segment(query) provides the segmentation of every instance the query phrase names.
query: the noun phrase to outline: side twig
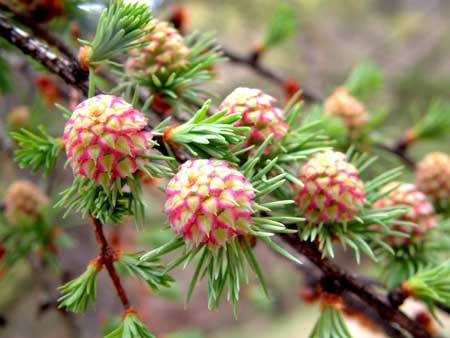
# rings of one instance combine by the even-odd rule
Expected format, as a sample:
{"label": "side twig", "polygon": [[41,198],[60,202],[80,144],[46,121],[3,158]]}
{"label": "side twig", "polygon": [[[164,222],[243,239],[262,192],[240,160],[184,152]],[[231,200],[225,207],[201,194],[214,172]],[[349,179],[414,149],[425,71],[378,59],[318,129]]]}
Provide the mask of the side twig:
{"label": "side twig", "polygon": [[[251,68],[254,72],[267,79],[281,86],[287,81],[287,79],[273,70],[261,64],[260,59],[261,58],[255,57],[255,53],[250,53],[246,56],[240,55],[222,46],[220,48],[224,55],[233,63],[245,65]],[[302,97],[305,101],[310,102],[318,102],[324,99],[318,94],[306,89],[302,88]]]}
{"label": "side twig", "polygon": [[56,48],[74,63],[78,63],[77,59],[69,47],[55,35],[36,24],[33,18],[28,13],[22,12],[17,11],[14,7],[3,2],[0,2],[0,10],[12,14],[11,18],[21,24],[28,28],[32,31],[35,36],[45,41]]}
{"label": "side twig", "polygon": [[131,306],[129,302],[128,297],[123,287],[119,276],[114,266],[114,262],[116,261],[117,257],[117,253],[115,249],[111,246],[109,244],[104,234],[103,228],[103,224],[96,218],[91,215],[90,217],[94,226],[94,229],[97,243],[98,243],[100,251],[99,256],[100,261],[106,268],[116,290],[118,296],[120,300],[125,311],[131,311]]}
{"label": "side twig", "polygon": [[63,79],[68,84],[79,89],[86,96],[88,92],[87,80],[88,74],[82,70],[78,63],[74,63],[73,61],[61,56],[59,56],[50,50],[48,46],[32,37],[26,32],[11,23],[4,15],[0,14],[0,36],[21,50],[25,54],[30,56],[44,66],[50,71]]}

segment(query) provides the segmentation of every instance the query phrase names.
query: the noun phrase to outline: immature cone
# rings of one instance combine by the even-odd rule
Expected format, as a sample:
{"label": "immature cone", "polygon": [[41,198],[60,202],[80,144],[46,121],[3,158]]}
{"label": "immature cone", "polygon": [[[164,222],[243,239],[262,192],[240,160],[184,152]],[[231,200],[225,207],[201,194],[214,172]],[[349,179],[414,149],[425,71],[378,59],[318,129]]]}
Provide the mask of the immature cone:
{"label": "immature cone", "polygon": [[75,173],[93,180],[104,186],[112,185],[117,178],[125,178],[131,175],[137,170],[144,167],[146,161],[145,154],[151,147],[151,133],[145,130],[147,121],[143,114],[119,97],[107,95],[99,95],[84,101],[77,106],[65,126],[64,135],[65,150]]}
{"label": "immature cone", "polygon": [[334,151],[324,151],[326,152],[317,153],[301,167],[298,177],[305,185],[301,188],[294,186],[295,200],[300,211],[300,215],[306,218],[308,223],[317,224],[324,222],[344,222],[352,220],[357,213],[361,210],[365,202],[364,182],[358,176],[358,171],[356,167],[347,161],[345,154]]}
{"label": "immature cone", "polygon": [[391,182],[382,189],[381,192],[385,192],[392,189],[397,185],[400,185],[398,187],[383,198],[374,203],[373,207],[376,208],[391,207],[389,206],[403,205],[410,208],[408,212],[397,218],[397,220],[410,222],[416,224],[415,226],[395,225],[394,224],[393,229],[409,234],[412,236],[405,240],[398,237],[389,238],[393,244],[401,244],[413,240],[417,238],[421,238],[424,232],[432,227],[436,224],[436,219],[434,215],[434,210],[432,205],[427,199],[426,195],[418,190],[414,184],[406,183]]}
{"label": "immature cone", "polygon": [[[242,118],[234,125],[239,126],[246,126],[251,127],[245,146],[255,145],[257,146],[264,142],[268,136],[273,135],[275,139],[283,137],[287,133],[288,127],[286,123],[284,123],[285,113],[283,110],[273,106],[276,101],[276,99],[266,94],[262,91],[258,89],[252,89],[243,87],[239,87],[227,96],[219,107],[219,110],[229,109],[228,115],[235,113],[242,113]],[[267,147],[266,154],[271,150]]]}
{"label": "immature cone", "polygon": [[444,153],[438,152],[432,152],[419,162],[415,170],[415,182],[419,190],[424,192],[433,202],[442,203],[446,204],[450,202],[450,156]]}
{"label": "immature cone", "polygon": [[4,198],[5,216],[11,224],[17,224],[26,219],[31,220],[36,220],[41,214],[44,208],[49,202],[48,198],[42,190],[38,186],[31,182],[26,180],[18,180],[11,184],[8,189]]}
{"label": "immature cone", "polygon": [[148,75],[168,75],[179,70],[187,65],[190,50],[185,44],[183,38],[176,29],[171,26],[168,22],[152,19],[144,29],[150,31],[137,42],[150,42],[146,46],[134,49],[130,51],[130,55],[126,63],[126,67],[129,72],[143,72]]}
{"label": "immature cone", "polygon": [[349,93],[344,87],[339,87],[331,96],[326,99],[324,104],[325,116],[331,116],[342,120],[352,136],[356,136],[361,133],[361,128],[365,126],[368,120],[368,115],[365,107],[358,99],[351,95]]}
{"label": "immature cone", "polygon": [[224,245],[234,236],[247,234],[252,223],[252,201],[255,196],[252,185],[247,180],[238,170],[232,167],[226,162],[214,159],[200,160],[188,161],[181,165],[179,171],[171,180],[166,189],[167,199],[165,203],[165,210],[169,218],[169,222],[176,234],[182,234],[186,242],[196,246],[203,243],[213,247],[220,247]]}
{"label": "immature cone", "polygon": [[10,128],[15,129],[19,129],[25,126],[27,123],[30,117],[30,112],[28,107],[26,106],[17,106],[10,111],[7,116],[7,121]]}

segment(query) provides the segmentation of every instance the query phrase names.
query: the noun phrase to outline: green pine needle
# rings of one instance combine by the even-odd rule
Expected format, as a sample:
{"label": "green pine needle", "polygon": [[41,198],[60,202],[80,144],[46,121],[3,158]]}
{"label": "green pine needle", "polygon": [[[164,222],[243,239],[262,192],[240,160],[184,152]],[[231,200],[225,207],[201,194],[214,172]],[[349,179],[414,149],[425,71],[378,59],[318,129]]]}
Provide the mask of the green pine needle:
{"label": "green pine needle", "polygon": [[450,259],[436,266],[425,268],[420,271],[408,279],[404,285],[412,295],[425,301],[431,306],[435,301],[450,306]]}
{"label": "green pine needle", "polygon": [[438,100],[434,100],[431,104],[423,118],[417,122],[415,126],[412,128],[412,132],[415,137],[421,139],[435,138],[443,136],[448,135],[450,128],[450,103],[446,101]]}
{"label": "green pine needle", "polygon": [[318,320],[315,325],[309,337],[310,338],[352,338],[352,337],[343,319],[342,315],[339,310],[329,305],[325,305]]}
{"label": "green pine needle", "polygon": [[362,61],[353,69],[349,77],[344,85],[347,90],[353,95],[358,97],[365,96],[372,93],[379,88],[382,84],[383,80],[383,76],[380,69],[374,64],[368,61]]}
{"label": "green pine needle", "polygon": [[[146,217],[146,206],[142,197],[142,193],[139,179],[136,174],[124,179],[117,178],[112,186],[101,186],[95,181],[82,176],[76,176],[71,186],[61,193],[62,197],[56,204],[55,207],[67,207],[64,217],[73,212],[80,212],[84,218],[90,213],[104,224],[109,222],[120,223],[123,217],[127,215],[134,215],[137,224],[142,226]],[[129,187],[129,192],[124,191],[125,186]]]}
{"label": "green pine needle", "polygon": [[115,330],[106,335],[104,338],[156,338],[148,329],[145,324],[141,322],[136,313],[132,312],[128,312],[125,316],[122,321],[121,325]]}
{"label": "green pine needle", "polygon": [[60,154],[64,150],[61,141],[49,135],[43,126],[39,126],[38,129],[42,137],[25,129],[21,129],[20,131],[11,133],[12,137],[18,144],[20,148],[15,151],[15,159],[21,168],[31,167],[32,173],[35,173],[44,167],[44,175],[47,177],[55,166]]}
{"label": "green pine needle", "polygon": [[121,253],[118,260],[115,264],[116,264],[124,268],[130,275],[143,279],[153,290],[157,290],[163,287],[169,287],[171,282],[174,282],[174,279],[162,271],[164,267],[159,261],[160,260],[156,258],[149,260],[144,260],[146,261],[139,260],[140,253]]}
{"label": "green pine needle", "polygon": [[226,110],[216,113],[208,117],[207,114],[210,104],[210,99],[203,104],[203,105],[189,121],[172,129],[170,135],[170,141],[176,144],[185,146],[194,156],[222,158],[229,153],[229,146],[241,142],[246,138],[243,134],[249,130],[249,128],[243,127],[236,127],[232,125],[241,118],[241,114],[237,114],[226,115]]}
{"label": "green pine needle", "polygon": [[293,35],[298,25],[297,22],[297,16],[295,12],[294,8],[285,3],[280,3],[275,9],[273,14],[269,20],[263,40],[263,46],[267,48],[272,47],[281,43]]}
{"label": "green pine needle", "polygon": [[95,37],[92,43],[81,41],[92,48],[88,56],[90,65],[94,65],[108,62],[119,53],[121,53],[143,45],[135,41],[146,35],[144,27],[151,19],[151,13],[147,5],[138,2],[128,3],[122,0],[111,0],[108,8],[103,11],[99,20]]}
{"label": "green pine needle", "polygon": [[82,275],[58,288],[61,294],[60,298],[58,299],[59,307],[77,313],[86,312],[88,305],[95,302],[96,298],[96,278],[99,270],[94,265],[90,265]]}

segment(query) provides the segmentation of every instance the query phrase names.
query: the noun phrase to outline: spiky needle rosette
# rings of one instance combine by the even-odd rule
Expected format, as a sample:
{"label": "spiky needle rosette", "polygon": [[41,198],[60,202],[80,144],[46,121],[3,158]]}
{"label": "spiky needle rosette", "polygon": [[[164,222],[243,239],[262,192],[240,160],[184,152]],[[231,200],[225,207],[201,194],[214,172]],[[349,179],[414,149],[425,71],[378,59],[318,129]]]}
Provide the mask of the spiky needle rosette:
{"label": "spiky needle rosette", "polygon": [[129,72],[142,72],[149,76],[155,75],[159,78],[163,79],[172,73],[181,69],[187,65],[190,49],[185,45],[184,40],[179,32],[167,22],[156,19],[152,19],[144,29],[149,32],[137,42],[147,42],[144,47],[137,49],[130,50],[130,55],[126,63],[126,67]]}
{"label": "spiky needle rosette", "polygon": [[446,207],[450,202],[450,156],[444,153],[438,152],[432,152],[424,157],[417,165],[415,169],[415,183],[418,189],[426,194],[433,202]]}
{"label": "spiky needle rosette", "polygon": [[298,177],[305,185],[301,188],[294,186],[294,196],[301,215],[305,217],[307,222],[311,224],[318,224],[328,222],[339,222],[344,223],[353,219],[363,207],[365,201],[364,182],[359,178],[357,168],[352,164],[348,162],[345,154],[335,151],[324,151],[316,154],[302,166],[299,172]]}
{"label": "spiky needle rosette", "polygon": [[105,187],[111,186],[117,178],[125,178],[131,175],[139,169],[146,171],[144,167],[147,161],[145,157],[146,153],[151,147],[151,133],[145,130],[147,121],[143,114],[119,97],[107,95],[98,95],[84,101],[77,106],[65,126],[64,133],[65,149],[71,165],[76,175],[80,175],[93,180]]}
{"label": "spiky needle rosette", "polygon": [[[394,244],[400,244],[413,242],[423,237],[425,232],[436,224],[436,220],[433,206],[428,200],[425,194],[418,190],[415,184],[392,182],[381,189],[381,193],[391,191],[383,198],[374,203],[373,208],[381,208],[398,205],[403,205],[409,207],[408,211],[402,215],[396,218],[398,224],[393,223],[392,227],[397,230],[404,233],[410,234],[409,238],[403,238],[390,236],[391,242]],[[414,226],[406,226],[400,222],[405,222],[414,223]]]}
{"label": "spiky needle rosette", "polygon": [[252,185],[238,170],[233,168],[226,162],[218,160],[193,160],[183,164],[178,172],[171,180],[166,189],[167,199],[165,203],[165,210],[169,217],[169,222],[176,234],[182,234],[186,242],[195,246],[203,243],[213,246],[221,247],[235,236],[248,233],[252,222],[252,201],[255,196]]}
{"label": "spiky needle rosette", "polygon": [[[260,90],[241,87],[236,89],[225,98],[219,108],[221,110],[228,109],[230,114],[237,113],[241,114],[242,118],[234,124],[237,126],[244,126],[252,128],[246,135],[248,138],[244,146],[249,146],[253,145],[257,146],[261,144],[272,134],[275,141],[281,138],[287,133],[288,125],[284,122],[285,116],[285,112],[281,109],[274,106],[276,99]],[[268,146],[265,150],[266,154],[271,150]]]}
{"label": "spiky needle rosette", "polygon": [[365,126],[368,121],[368,115],[365,106],[358,99],[353,96],[343,87],[339,87],[331,96],[327,98],[324,104],[325,116],[335,117],[341,120],[347,128],[351,136],[357,136],[361,133],[361,129]]}
{"label": "spiky needle rosette", "polygon": [[26,219],[31,220],[36,220],[41,214],[43,210],[49,201],[46,195],[38,186],[31,182],[26,180],[18,180],[11,184],[8,189],[4,198],[5,212],[5,216],[11,224],[17,224]]}

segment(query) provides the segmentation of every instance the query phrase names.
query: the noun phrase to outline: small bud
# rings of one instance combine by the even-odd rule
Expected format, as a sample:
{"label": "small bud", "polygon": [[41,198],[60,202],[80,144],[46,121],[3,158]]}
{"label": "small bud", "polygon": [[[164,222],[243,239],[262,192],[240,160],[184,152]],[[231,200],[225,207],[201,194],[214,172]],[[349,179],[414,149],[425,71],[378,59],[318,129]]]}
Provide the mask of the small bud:
{"label": "small bud", "polygon": [[[293,96],[297,94],[301,88],[299,83],[296,79],[290,78],[283,82],[283,90],[286,102],[289,102]],[[301,100],[301,96],[299,96],[299,101]]]}
{"label": "small bud", "polygon": [[187,24],[188,13],[186,8],[182,5],[172,5],[170,9],[170,21],[177,30],[183,34],[185,32]]}
{"label": "small bud", "polygon": [[161,115],[165,115],[170,113],[174,110],[173,109],[172,105],[164,98],[164,96],[158,93],[159,94],[154,95],[152,102],[152,107],[155,111],[157,113]]}
{"label": "small bud", "polygon": [[299,298],[305,302],[308,303],[313,303],[319,300],[321,296],[321,291],[319,287],[315,287],[307,285],[306,285],[299,290]]}
{"label": "small bud", "polygon": [[83,69],[86,71],[89,69],[90,61],[90,56],[92,49],[90,46],[81,46],[79,50],[79,55],[78,55],[80,63]]}
{"label": "small bud", "polygon": [[49,106],[53,106],[56,101],[60,98],[60,90],[57,85],[53,78],[50,75],[46,74],[39,74],[36,78],[36,84],[39,89],[41,92],[46,102]]}

